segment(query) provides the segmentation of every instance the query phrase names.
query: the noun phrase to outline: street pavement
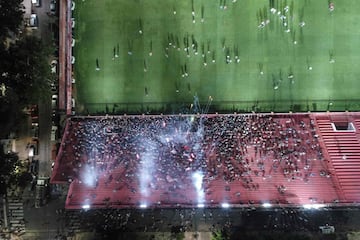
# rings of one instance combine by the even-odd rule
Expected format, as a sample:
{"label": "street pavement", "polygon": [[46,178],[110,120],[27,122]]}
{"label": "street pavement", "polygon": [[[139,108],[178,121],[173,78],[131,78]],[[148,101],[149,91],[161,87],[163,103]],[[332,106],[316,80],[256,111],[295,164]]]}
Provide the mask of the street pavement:
{"label": "street pavement", "polygon": [[[38,156],[39,162],[39,176],[45,177],[51,175],[51,157],[52,143],[50,138],[51,134],[52,120],[52,115],[51,96],[45,101],[40,101],[38,105],[39,107],[39,152]],[[38,29],[34,31],[34,34],[40,38],[46,46],[54,46],[54,42],[53,35],[52,31],[53,25],[58,20],[56,16],[50,15],[50,0],[41,0],[41,6],[39,7],[32,6],[32,12],[37,14],[39,23]],[[30,1],[32,0],[25,0]],[[50,69],[50,62],[49,67]]]}
{"label": "street pavement", "polygon": [[51,197],[46,205],[40,208],[35,208],[35,191],[31,191],[30,186],[23,191],[22,200],[24,204],[24,212],[26,227],[26,232],[22,239],[30,240],[55,239],[63,233],[65,233],[65,222],[68,220],[64,218],[64,208],[66,193],[66,189],[59,188],[58,190],[55,185]]}
{"label": "street pavement", "polygon": [[[59,209],[63,209],[65,201],[65,195],[63,190],[54,191],[49,203],[43,208],[35,208],[35,191],[31,189],[30,184],[23,192],[11,190],[13,194],[8,194],[5,208],[8,217],[7,222],[10,228],[15,229],[21,235],[22,239],[55,239],[63,230],[63,224],[64,220],[59,213]],[[49,177],[51,174],[51,154],[52,146],[51,137],[52,115],[51,96],[45,101],[40,101],[38,105],[39,111],[39,145],[38,154],[33,158],[39,160],[39,171],[38,176],[43,177]],[[38,22],[38,28],[30,31],[31,33],[40,38],[46,46],[54,46],[53,31],[52,33],[53,24],[58,21],[57,17],[50,15],[50,0],[41,0],[41,7],[36,7],[31,4],[31,0],[24,0],[23,3],[25,10],[24,18],[28,18],[33,13],[37,14]],[[31,121],[29,118],[28,126],[24,126],[15,144],[15,150],[19,155],[20,160],[25,160],[28,156],[28,151],[27,144],[32,141],[30,132],[31,126]]]}
{"label": "street pavement", "polygon": [[76,230],[88,231],[96,229],[100,232],[111,232],[115,230],[119,230],[123,232],[170,232],[177,229],[182,231],[197,232],[210,232],[215,229],[220,229],[225,228],[232,232],[243,231],[267,231],[302,232],[319,233],[319,226],[329,225],[334,226],[337,232],[342,232],[359,231],[360,213],[359,209],[312,210],[279,208],[273,209],[250,209],[149,209],[127,210],[118,210],[114,209],[106,210],[72,211],[67,212],[67,219],[73,219],[68,222],[69,228],[76,222]]}

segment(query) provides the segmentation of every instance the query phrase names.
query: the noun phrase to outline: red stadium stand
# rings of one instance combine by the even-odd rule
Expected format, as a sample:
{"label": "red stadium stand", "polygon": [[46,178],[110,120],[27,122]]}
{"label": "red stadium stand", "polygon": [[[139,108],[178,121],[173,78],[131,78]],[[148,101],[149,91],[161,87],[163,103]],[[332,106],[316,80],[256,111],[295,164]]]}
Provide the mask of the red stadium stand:
{"label": "red stadium stand", "polygon": [[[52,176],[52,183],[70,183],[66,205],[67,209],[96,208],[183,207],[252,207],[271,205],[317,207],[327,205],[352,204],[357,203],[360,197],[360,186],[358,182],[360,175],[360,143],[359,139],[360,115],[355,113],[347,113],[345,119],[335,119],[341,114],[288,114],[210,115],[132,116],[97,117],[75,117],[68,119]],[[336,131],[330,124],[333,122],[350,123],[357,129]]]}
{"label": "red stadium stand", "polygon": [[[360,177],[360,132],[359,134],[360,126],[360,114],[346,114],[343,113],[339,114],[322,114],[314,115],[320,132],[321,137],[329,159],[329,164],[330,168],[337,179],[341,193],[342,201],[352,202],[357,203],[360,199],[360,184],[358,184]],[[348,126],[350,122],[354,125],[354,129],[342,130],[338,130],[334,131],[334,126],[331,124],[335,124],[340,123],[343,125]]]}

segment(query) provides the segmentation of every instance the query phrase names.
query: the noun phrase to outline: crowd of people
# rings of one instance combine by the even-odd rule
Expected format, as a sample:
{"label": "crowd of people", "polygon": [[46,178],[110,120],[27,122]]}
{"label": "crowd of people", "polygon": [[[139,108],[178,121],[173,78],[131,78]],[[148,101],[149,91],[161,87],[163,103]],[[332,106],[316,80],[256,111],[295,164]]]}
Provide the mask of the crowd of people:
{"label": "crowd of people", "polygon": [[[152,191],[169,192],[177,193],[177,199],[187,199],[190,204],[196,201],[190,192],[194,185],[193,173],[202,173],[201,187],[208,196],[208,200],[212,198],[213,187],[220,182],[241,184],[241,189],[236,189],[236,192],[251,190],[257,190],[261,187],[257,179],[271,178],[273,174],[281,174],[284,178],[284,182],[291,181],[309,181],[309,177],[314,173],[313,166],[314,160],[323,160],[322,151],[318,142],[314,124],[306,114],[296,117],[273,115],[268,115],[248,114],[250,115],[198,115],[144,116],[90,117],[75,117],[69,120],[58,159],[59,172],[69,179],[86,182],[83,173],[91,169],[90,175],[95,176],[93,184],[96,189],[100,181],[106,186],[116,182],[114,192],[126,186],[132,193],[149,196]],[[285,185],[277,186],[280,195],[286,191]]]}

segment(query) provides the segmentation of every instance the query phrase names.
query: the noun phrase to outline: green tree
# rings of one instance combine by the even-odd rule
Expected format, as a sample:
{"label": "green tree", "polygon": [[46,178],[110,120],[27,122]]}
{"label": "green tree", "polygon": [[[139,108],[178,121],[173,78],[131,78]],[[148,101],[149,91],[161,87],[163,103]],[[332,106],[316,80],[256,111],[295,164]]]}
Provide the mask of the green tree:
{"label": "green tree", "polygon": [[6,87],[5,96],[0,95],[0,133],[1,137],[7,136],[11,131],[15,131],[16,125],[20,123],[24,115],[22,111],[25,107],[31,104],[36,104],[40,101],[50,99],[51,90],[51,84],[54,77],[51,73],[49,62],[49,56],[51,52],[50,48],[44,46],[40,39],[34,36],[24,36],[10,45],[8,49],[0,42],[0,85],[5,84]]}
{"label": "green tree", "polygon": [[48,55],[49,57],[51,50],[43,45],[40,39],[34,36],[26,36],[12,44],[11,44],[8,50],[7,67],[7,74],[3,77],[3,81],[7,87],[12,88],[18,97],[20,104],[24,105],[31,104],[35,104],[44,99],[49,98],[50,94],[50,87],[52,80],[52,76],[50,70]]}
{"label": "green tree", "polygon": [[222,231],[220,230],[214,230],[216,231],[212,232],[211,240],[225,240],[226,238],[224,236]]}
{"label": "green tree", "polygon": [[5,194],[6,192],[7,186],[12,183],[13,180],[16,179],[16,168],[19,164],[19,159],[17,154],[15,153],[4,153],[2,144],[1,146],[0,144],[0,194]]}
{"label": "green tree", "polygon": [[24,6],[22,4],[23,0],[0,0],[0,41],[4,41],[5,37],[7,37],[11,35],[11,33],[18,33],[19,29],[19,27],[23,21],[24,10]]}

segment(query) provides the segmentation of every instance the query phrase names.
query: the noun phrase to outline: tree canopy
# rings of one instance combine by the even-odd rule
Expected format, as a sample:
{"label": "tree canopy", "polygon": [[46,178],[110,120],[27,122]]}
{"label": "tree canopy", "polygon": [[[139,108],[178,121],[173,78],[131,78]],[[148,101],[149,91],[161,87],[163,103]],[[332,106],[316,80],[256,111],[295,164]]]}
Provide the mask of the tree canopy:
{"label": "tree canopy", "polygon": [[14,177],[16,175],[15,172],[16,167],[19,161],[18,162],[19,159],[16,153],[4,153],[3,149],[3,145],[0,145],[0,194],[4,194],[6,192],[6,188],[9,183]]}
{"label": "tree canopy", "polygon": [[224,231],[220,230],[216,230],[212,232],[211,240],[223,240],[227,239],[226,237],[226,233],[225,235]]}
{"label": "tree canopy", "polygon": [[[8,135],[11,131],[16,130],[16,126],[22,118],[23,114],[22,111],[26,106],[36,104],[45,99],[50,99],[52,77],[49,63],[49,57],[51,53],[51,48],[44,46],[42,40],[33,35],[20,34],[22,31],[17,31],[22,27],[23,17],[23,9],[22,0],[0,0],[0,99],[0,127],[1,137]],[[12,41],[5,41],[10,38]],[[10,44],[5,43],[10,42]]]}
{"label": "tree canopy", "polygon": [[50,52],[42,43],[41,40],[34,36],[26,36],[12,44],[11,44],[8,50],[7,67],[7,72],[6,77],[3,78],[6,86],[13,89],[21,104],[35,104],[44,97],[48,97],[50,93],[51,74],[48,59]]}
{"label": "tree canopy", "polygon": [[36,104],[40,101],[50,99],[51,87],[51,81],[53,81],[49,64],[50,49],[44,46],[40,39],[34,36],[24,36],[10,45],[9,49],[5,49],[4,46],[0,46],[0,56],[2,60],[0,67],[0,85],[3,84],[6,86],[5,96],[0,96],[0,130],[2,133],[0,137],[3,137],[13,130],[22,118],[23,114],[22,111],[26,106]]}
{"label": "tree canopy", "polygon": [[18,32],[20,26],[23,21],[24,7],[22,4],[23,0],[0,0],[0,37],[3,42],[4,38],[4,37],[8,37],[11,32],[15,33],[19,33]]}

